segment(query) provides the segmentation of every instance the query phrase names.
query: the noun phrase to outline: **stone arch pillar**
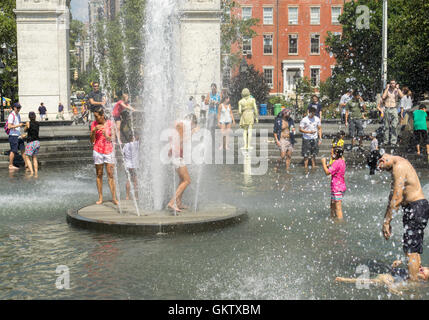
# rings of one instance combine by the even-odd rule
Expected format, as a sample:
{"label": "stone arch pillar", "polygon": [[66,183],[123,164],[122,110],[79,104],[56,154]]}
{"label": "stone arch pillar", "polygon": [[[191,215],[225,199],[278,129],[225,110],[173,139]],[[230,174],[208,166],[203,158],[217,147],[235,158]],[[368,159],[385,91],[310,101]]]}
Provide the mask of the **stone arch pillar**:
{"label": "stone arch pillar", "polygon": [[18,75],[19,98],[22,108],[21,114],[23,119],[27,117],[29,111],[36,111],[42,101],[47,108],[49,119],[55,118],[58,108],[58,103],[62,102],[65,108],[65,116],[68,116],[68,108],[70,101],[69,31],[69,10],[64,0],[16,0],[16,7],[14,11],[16,15],[17,29]]}
{"label": "stone arch pillar", "polygon": [[220,66],[221,62],[220,41],[220,0],[184,0],[182,8],[181,25],[181,64],[183,67],[183,74],[185,78],[185,87],[186,95],[193,95],[197,102],[201,101],[198,96],[207,94],[210,90],[211,83],[216,83],[220,93],[221,88],[221,77]]}

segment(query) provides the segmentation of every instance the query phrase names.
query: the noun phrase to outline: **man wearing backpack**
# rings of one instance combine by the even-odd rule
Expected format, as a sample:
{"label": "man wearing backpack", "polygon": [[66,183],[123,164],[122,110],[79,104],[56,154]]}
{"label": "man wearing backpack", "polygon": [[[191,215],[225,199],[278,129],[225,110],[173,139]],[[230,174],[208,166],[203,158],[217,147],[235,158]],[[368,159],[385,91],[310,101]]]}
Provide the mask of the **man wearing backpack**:
{"label": "man wearing backpack", "polygon": [[9,156],[9,170],[16,170],[20,168],[14,166],[13,163],[15,156],[18,152],[19,149],[25,162],[25,157],[26,157],[24,153],[25,149],[24,141],[20,138],[21,134],[20,128],[25,124],[21,123],[21,119],[19,113],[21,109],[21,105],[18,103],[13,104],[13,111],[9,115],[7,122],[7,129],[5,128],[6,133],[9,135],[9,141],[11,150]]}

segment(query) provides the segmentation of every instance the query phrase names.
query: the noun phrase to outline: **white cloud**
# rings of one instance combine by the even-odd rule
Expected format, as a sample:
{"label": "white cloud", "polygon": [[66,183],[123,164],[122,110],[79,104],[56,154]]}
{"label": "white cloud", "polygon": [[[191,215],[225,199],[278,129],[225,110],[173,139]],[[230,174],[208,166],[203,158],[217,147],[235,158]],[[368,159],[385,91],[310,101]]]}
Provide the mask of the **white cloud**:
{"label": "white cloud", "polygon": [[79,20],[85,22],[89,21],[88,20],[88,0],[71,0],[71,9],[73,17],[73,19]]}

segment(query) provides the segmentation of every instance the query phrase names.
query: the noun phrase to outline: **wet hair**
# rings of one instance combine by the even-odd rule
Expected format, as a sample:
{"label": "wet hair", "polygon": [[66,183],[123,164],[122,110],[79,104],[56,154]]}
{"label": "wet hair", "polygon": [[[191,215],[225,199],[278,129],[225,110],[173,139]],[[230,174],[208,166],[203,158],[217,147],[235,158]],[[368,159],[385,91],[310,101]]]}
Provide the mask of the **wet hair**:
{"label": "wet hair", "polygon": [[93,112],[95,113],[95,112],[102,116],[105,116],[104,108],[100,106],[97,106],[94,110]]}
{"label": "wet hair", "polygon": [[422,104],[419,105],[419,110],[425,109],[426,107],[426,105]]}
{"label": "wet hair", "polygon": [[186,121],[187,120],[190,120],[192,124],[196,126],[198,123],[196,115],[192,113],[191,113],[185,116]]}
{"label": "wet hair", "polygon": [[344,152],[343,148],[339,147],[335,147],[333,151],[334,151],[334,155],[335,159],[339,159],[343,156]]}
{"label": "wet hair", "polygon": [[36,121],[36,116],[35,112],[31,111],[32,112],[29,112],[28,116],[30,120],[30,121],[34,122],[32,121]]}
{"label": "wet hair", "polygon": [[221,102],[222,103],[224,103],[229,97],[230,96],[226,95],[222,97]]}

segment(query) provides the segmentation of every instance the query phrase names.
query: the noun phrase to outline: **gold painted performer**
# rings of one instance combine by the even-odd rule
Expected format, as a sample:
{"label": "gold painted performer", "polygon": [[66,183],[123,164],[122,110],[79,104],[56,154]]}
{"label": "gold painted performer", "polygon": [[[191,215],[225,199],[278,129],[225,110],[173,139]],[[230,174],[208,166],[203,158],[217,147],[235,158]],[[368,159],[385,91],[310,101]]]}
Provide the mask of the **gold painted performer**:
{"label": "gold painted performer", "polygon": [[244,147],[241,149],[251,149],[251,144],[252,130],[254,122],[258,123],[258,112],[255,99],[250,95],[249,89],[245,88],[242,91],[242,98],[238,104],[240,117],[240,127],[244,130],[243,133]]}

